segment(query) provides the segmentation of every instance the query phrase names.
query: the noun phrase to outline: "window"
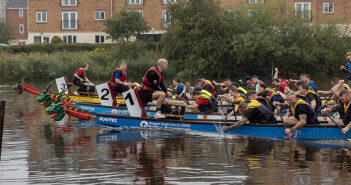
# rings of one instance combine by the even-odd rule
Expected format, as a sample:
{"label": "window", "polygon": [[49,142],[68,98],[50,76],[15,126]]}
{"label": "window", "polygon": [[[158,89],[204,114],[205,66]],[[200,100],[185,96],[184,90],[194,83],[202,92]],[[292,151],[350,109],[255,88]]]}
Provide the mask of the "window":
{"label": "window", "polygon": [[34,36],[34,43],[49,43],[50,41],[50,37],[48,36]]}
{"label": "window", "polygon": [[176,3],[179,1],[177,0],[162,0],[162,4],[169,4]]}
{"label": "window", "polygon": [[95,11],[94,13],[95,17],[94,15],[95,19],[96,20],[98,21],[99,20],[104,20],[105,18],[105,12],[103,11]]}
{"label": "window", "polygon": [[70,35],[67,35],[63,36],[63,41],[66,43],[76,43],[77,41],[77,36]]}
{"label": "window", "polygon": [[326,2],[328,3],[323,3],[323,13],[334,13],[334,3],[332,2]]}
{"label": "window", "polygon": [[132,5],[134,5],[143,4],[143,0],[127,0],[127,4]]}
{"label": "window", "polygon": [[104,43],[105,39],[105,36],[101,35],[96,35],[95,38],[95,43]]}
{"label": "window", "polygon": [[170,17],[167,13],[166,10],[162,10],[162,27],[164,28],[168,28],[170,26],[171,22],[170,21]]}
{"label": "window", "polygon": [[248,0],[249,5],[250,4],[257,3],[264,3],[264,0]]}
{"label": "window", "polygon": [[143,10],[128,10],[128,12],[134,12],[132,11],[136,12],[139,12],[143,18]]}
{"label": "window", "polygon": [[77,12],[62,12],[62,29],[64,30],[77,29]]}
{"label": "window", "polygon": [[19,16],[22,17],[23,15],[23,9],[19,9]]}
{"label": "window", "polygon": [[77,0],[61,0],[61,6],[77,6]]}
{"label": "window", "polygon": [[19,26],[19,31],[20,33],[24,33],[24,26],[25,25],[21,24]]}
{"label": "window", "polygon": [[47,22],[47,12],[36,12],[36,22],[43,23],[43,22]]}
{"label": "window", "polygon": [[296,18],[300,19],[309,20],[311,19],[311,6],[310,2],[296,2],[295,5],[295,14]]}

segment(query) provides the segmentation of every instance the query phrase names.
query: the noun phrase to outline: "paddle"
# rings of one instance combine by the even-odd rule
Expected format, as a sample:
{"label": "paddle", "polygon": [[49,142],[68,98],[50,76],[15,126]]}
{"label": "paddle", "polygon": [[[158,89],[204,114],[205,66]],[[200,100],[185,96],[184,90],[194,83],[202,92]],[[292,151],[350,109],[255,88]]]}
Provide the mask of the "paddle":
{"label": "paddle", "polygon": [[[287,127],[285,123],[281,114],[280,108],[276,108],[278,109],[278,113],[280,117],[285,128],[286,130]],[[290,141],[293,139],[291,137],[290,134],[285,132],[287,135]],[[285,131],[285,130],[284,129],[284,131]]]}
{"label": "paddle", "polygon": [[[340,128],[341,131],[342,129],[339,124],[336,123],[336,122],[331,116],[327,115],[327,116],[331,121],[332,119],[332,122]],[[345,134],[348,138],[349,141],[351,138],[351,136],[346,133]]]}

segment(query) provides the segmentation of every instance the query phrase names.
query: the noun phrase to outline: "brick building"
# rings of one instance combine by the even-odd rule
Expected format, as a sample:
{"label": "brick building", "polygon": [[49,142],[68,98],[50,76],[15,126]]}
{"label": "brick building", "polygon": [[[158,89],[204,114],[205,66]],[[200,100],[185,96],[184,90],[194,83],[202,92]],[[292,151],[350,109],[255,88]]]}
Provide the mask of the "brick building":
{"label": "brick building", "polygon": [[7,0],[6,13],[6,22],[12,26],[13,28],[13,37],[16,39],[10,42],[10,44],[24,44],[28,42],[28,34],[27,5],[27,0]]}
{"label": "brick building", "polygon": [[0,0],[0,21],[1,21],[5,20],[6,13],[5,15],[6,9],[6,5],[5,0]]}
{"label": "brick building", "polygon": [[[176,3],[178,0],[28,0],[28,43],[41,43],[50,42],[52,37],[56,35],[61,37],[65,42],[70,43],[76,42],[83,43],[107,43],[112,41],[107,38],[107,34],[102,31],[105,30],[104,21],[123,9],[130,11],[136,11],[140,12],[147,22],[151,29],[148,34],[159,34],[165,32],[169,24],[167,13],[167,7],[169,3]],[[351,7],[351,0],[220,0],[221,6],[225,8],[230,9],[236,6],[247,6],[249,10],[252,4],[279,4],[283,7],[290,8],[288,13],[294,13],[298,18],[310,20],[312,22],[319,22],[324,23],[329,20],[333,20],[339,23],[347,24],[351,22],[351,17],[346,7]],[[20,36],[26,37],[26,23],[19,23],[21,19],[12,17],[9,21],[11,22],[15,21],[24,26],[24,33],[16,33],[16,39]],[[24,16],[22,20],[26,19],[27,9],[22,7]],[[8,0],[11,1],[27,1],[25,0]],[[11,17],[14,12],[10,13]]]}

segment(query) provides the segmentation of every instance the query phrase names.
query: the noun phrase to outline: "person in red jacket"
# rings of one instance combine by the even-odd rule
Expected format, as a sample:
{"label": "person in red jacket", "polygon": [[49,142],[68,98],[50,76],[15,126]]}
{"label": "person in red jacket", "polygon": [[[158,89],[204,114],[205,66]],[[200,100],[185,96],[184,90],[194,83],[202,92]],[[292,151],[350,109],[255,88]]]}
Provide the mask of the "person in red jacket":
{"label": "person in red jacket", "polygon": [[73,80],[73,84],[74,84],[80,87],[77,91],[74,92],[75,95],[79,95],[78,92],[92,92],[96,89],[94,89],[94,84],[88,79],[86,75],[86,71],[88,70],[89,66],[90,65],[86,63],[84,64],[83,64],[82,68],[79,68],[74,74]]}
{"label": "person in red jacket", "polygon": [[145,74],[143,79],[143,83],[138,93],[139,97],[142,102],[142,106],[144,107],[148,104],[147,103],[153,101],[151,100],[156,100],[156,112],[154,117],[157,118],[165,118],[165,116],[161,114],[161,108],[162,104],[167,100],[165,98],[167,93],[167,95],[171,96],[171,95],[167,90],[163,83],[163,79],[164,73],[166,70],[168,66],[168,61],[165,59],[160,59],[159,58],[157,67],[153,67],[148,70]]}
{"label": "person in red jacket", "polygon": [[126,83],[127,73],[126,71],[127,67],[127,62],[123,61],[120,63],[120,67],[115,70],[112,74],[111,77],[111,81],[110,86],[111,84],[111,90],[114,92],[118,93],[122,93],[129,90],[131,86],[131,83],[127,82]]}

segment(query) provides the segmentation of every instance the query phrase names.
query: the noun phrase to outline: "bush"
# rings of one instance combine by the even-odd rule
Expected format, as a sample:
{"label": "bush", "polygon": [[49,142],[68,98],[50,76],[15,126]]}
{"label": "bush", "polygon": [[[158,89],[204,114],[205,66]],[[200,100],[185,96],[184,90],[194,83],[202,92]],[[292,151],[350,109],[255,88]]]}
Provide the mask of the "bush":
{"label": "bush", "polygon": [[53,38],[52,36],[51,43],[54,44],[63,43],[65,42],[61,39],[62,38],[58,36],[54,36]]}

